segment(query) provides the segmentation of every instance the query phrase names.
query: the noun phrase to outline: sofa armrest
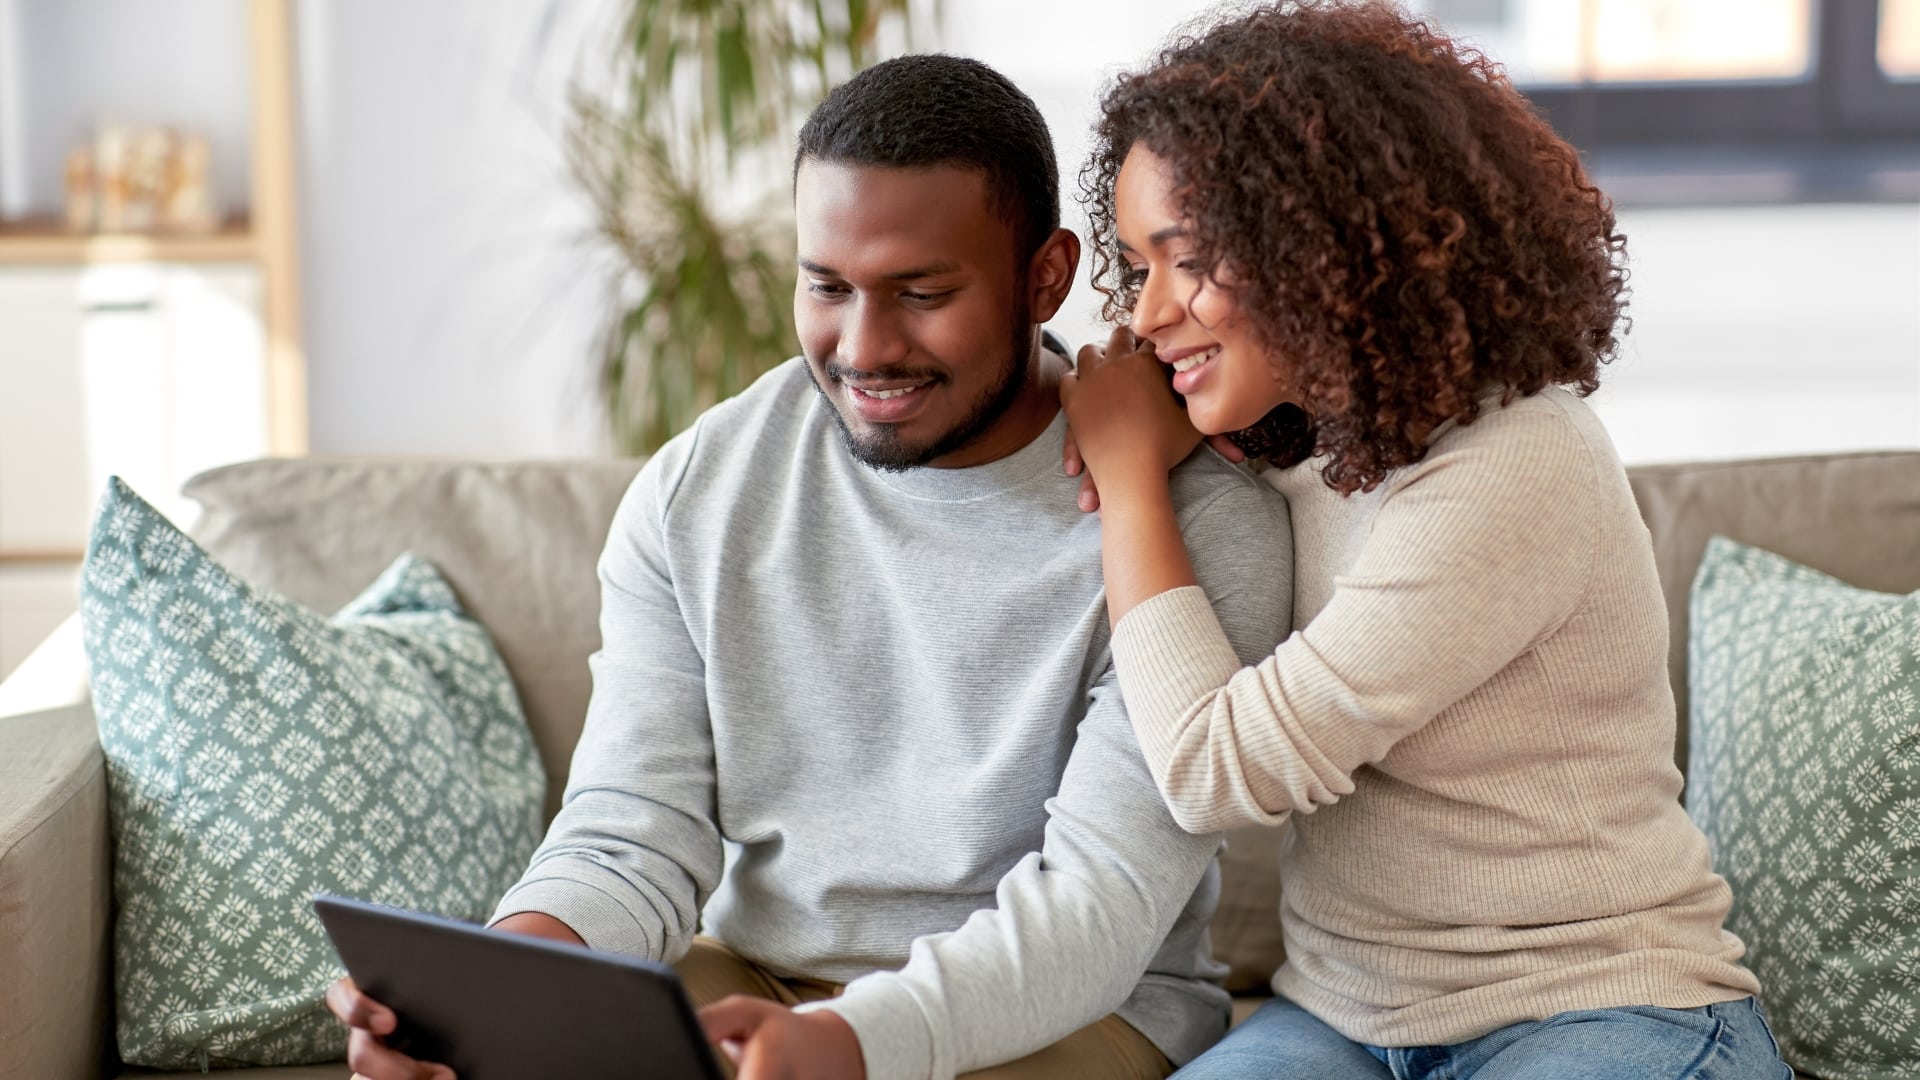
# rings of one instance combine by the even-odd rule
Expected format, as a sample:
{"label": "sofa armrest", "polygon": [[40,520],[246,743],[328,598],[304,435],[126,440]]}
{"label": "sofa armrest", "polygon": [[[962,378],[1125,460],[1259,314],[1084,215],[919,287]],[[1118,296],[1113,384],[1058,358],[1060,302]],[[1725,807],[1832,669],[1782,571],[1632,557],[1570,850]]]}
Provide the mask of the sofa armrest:
{"label": "sofa armrest", "polygon": [[57,627],[0,685],[0,721],[15,716],[90,703],[87,665],[79,615],[73,615]]}
{"label": "sofa armrest", "polygon": [[[0,1080],[98,1077],[105,1066],[111,1013],[110,956],[110,846],[105,769],[92,710],[85,696],[84,661],[76,624],[68,624],[0,687]],[[65,676],[80,672],[77,696]]]}

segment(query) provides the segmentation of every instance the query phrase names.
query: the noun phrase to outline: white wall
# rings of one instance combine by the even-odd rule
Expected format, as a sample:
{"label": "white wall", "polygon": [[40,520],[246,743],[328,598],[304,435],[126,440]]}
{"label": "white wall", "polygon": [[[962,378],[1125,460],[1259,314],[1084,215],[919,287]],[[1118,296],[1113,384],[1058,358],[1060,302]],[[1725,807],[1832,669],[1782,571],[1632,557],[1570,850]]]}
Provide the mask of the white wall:
{"label": "white wall", "polygon": [[1678,461],[1752,454],[1788,454],[1843,449],[1920,447],[1920,205],[1805,205],[1755,208],[1624,210],[1618,215],[1631,260],[1631,331],[1592,400],[1628,461]]}
{"label": "white wall", "polygon": [[296,7],[303,287],[314,451],[323,453],[507,456],[588,454],[602,447],[601,425],[592,404],[592,343],[605,278],[587,244],[588,210],[566,177],[561,145],[567,77],[612,6],[605,0],[300,0]]}
{"label": "white wall", "polygon": [[[592,394],[592,345],[607,277],[590,241],[588,211],[566,176],[560,150],[565,81],[605,26],[613,0],[561,4],[519,0],[299,0],[304,288],[315,450],[330,453],[570,455],[605,446]],[[1920,206],[1879,206],[1622,211],[1634,266],[1633,331],[1595,401],[1629,461],[1920,445]],[[1097,95],[1115,73],[1142,60],[1175,24],[1210,6],[1200,0],[1107,0],[1091,3],[972,0],[948,5],[939,47],[991,62],[1033,94],[1056,133],[1069,226],[1085,227],[1073,198]],[[1083,281],[1054,327],[1074,343],[1103,337],[1096,294]]]}

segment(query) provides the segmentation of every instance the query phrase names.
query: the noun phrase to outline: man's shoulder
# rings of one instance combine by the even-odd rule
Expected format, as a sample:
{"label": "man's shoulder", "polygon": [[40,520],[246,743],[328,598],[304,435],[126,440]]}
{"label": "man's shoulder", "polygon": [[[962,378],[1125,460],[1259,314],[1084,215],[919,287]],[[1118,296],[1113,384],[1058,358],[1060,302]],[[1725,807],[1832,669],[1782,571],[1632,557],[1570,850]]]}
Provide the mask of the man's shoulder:
{"label": "man's shoulder", "polygon": [[1184,517],[1214,507],[1242,512],[1256,511],[1264,507],[1284,512],[1285,500],[1269,485],[1259,479],[1250,469],[1231,463],[1204,443],[1173,471],[1171,477],[1171,490],[1177,511]]}
{"label": "man's shoulder", "polygon": [[681,479],[691,472],[707,473],[751,470],[760,459],[790,460],[794,441],[806,429],[816,404],[803,358],[793,358],[772,368],[739,393],[708,408],[688,428],[668,440],[646,463],[642,476],[671,476],[670,486],[678,487]]}
{"label": "man's shoulder", "polygon": [[814,394],[804,358],[796,357],[783,362],[766,372],[737,394],[708,408],[689,429],[689,433],[697,433],[695,442],[714,440],[730,442],[739,437],[756,437],[800,426],[814,409]]}

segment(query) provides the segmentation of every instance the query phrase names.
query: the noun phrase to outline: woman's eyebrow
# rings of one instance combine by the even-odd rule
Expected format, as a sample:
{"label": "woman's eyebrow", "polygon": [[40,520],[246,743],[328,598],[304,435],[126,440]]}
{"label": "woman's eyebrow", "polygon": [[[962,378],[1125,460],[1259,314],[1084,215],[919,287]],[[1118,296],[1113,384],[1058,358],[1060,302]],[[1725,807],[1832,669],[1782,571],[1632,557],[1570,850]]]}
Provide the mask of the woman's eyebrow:
{"label": "woman's eyebrow", "polygon": [[[1149,235],[1147,239],[1149,246],[1157,247],[1163,244],[1168,240],[1183,237],[1189,234],[1185,226],[1176,224],[1161,229]],[[1116,238],[1120,250],[1124,252],[1135,252],[1135,248],[1125,240]]]}

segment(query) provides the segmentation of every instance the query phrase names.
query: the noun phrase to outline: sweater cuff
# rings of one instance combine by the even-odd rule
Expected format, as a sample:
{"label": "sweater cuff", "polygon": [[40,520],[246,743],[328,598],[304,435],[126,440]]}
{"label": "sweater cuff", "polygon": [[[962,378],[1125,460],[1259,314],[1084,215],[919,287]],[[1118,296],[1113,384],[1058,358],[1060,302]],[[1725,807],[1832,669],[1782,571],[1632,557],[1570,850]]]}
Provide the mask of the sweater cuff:
{"label": "sweater cuff", "polygon": [[590,949],[663,960],[645,929],[628,909],[612,896],[597,887],[567,878],[550,877],[523,881],[512,888],[500,902],[487,925],[491,926],[512,915],[527,912],[545,914],[564,923],[584,940]]}
{"label": "sweater cuff", "polygon": [[1181,721],[1203,700],[1222,690],[1243,665],[1202,588],[1188,585],[1160,593],[1133,607],[1113,629],[1112,647],[1117,675],[1130,717],[1156,778],[1163,778],[1174,754]]}
{"label": "sweater cuff", "polygon": [[879,973],[851,981],[836,998],[796,1006],[796,1012],[827,1010],[838,1014],[853,1028],[861,1047],[867,1080],[924,1080],[936,1076],[933,1031],[915,994],[891,973]]}

